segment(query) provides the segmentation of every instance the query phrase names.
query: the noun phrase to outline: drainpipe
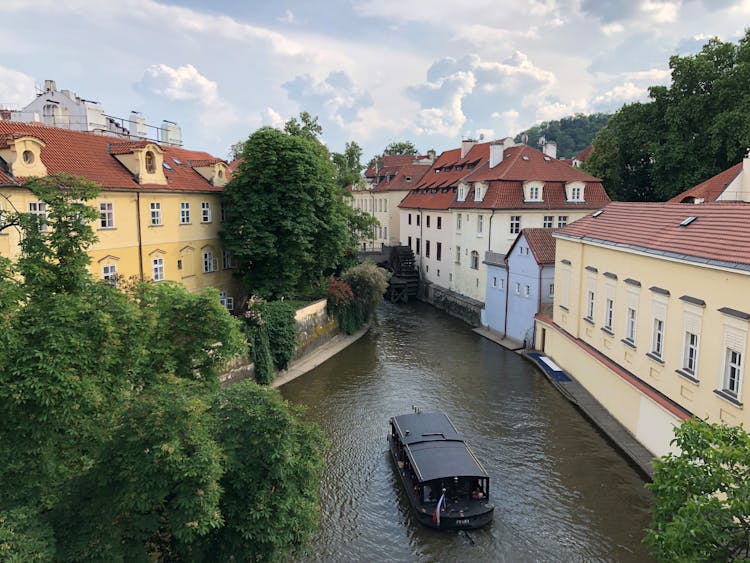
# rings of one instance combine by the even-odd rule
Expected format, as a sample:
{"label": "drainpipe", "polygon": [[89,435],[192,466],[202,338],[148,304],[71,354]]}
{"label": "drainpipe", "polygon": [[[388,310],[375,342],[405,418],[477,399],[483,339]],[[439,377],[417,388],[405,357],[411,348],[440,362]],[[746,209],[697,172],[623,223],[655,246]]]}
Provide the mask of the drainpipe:
{"label": "drainpipe", "polygon": [[510,288],[510,269],[508,260],[504,259],[506,266],[506,273],[507,271],[506,280],[506,296],[505,300],[504,323],[503,338],[507,337],[507,332],[508,310],[508,304]]}
{"label": "drainpipe", "polygon": [[136,221],[137,227],[138,250],[139,266],[139,273],[140,281],[144,282],[143,253],[142,229],[141,224],[141,204],[140,191],[136,191],[137,211]]}
{"label": "drainpipe", "polygon": [[491,251],[491,236],[492,220],[496,211],[493,208],[490,218],[489,222],[488,235],[488,251]]}

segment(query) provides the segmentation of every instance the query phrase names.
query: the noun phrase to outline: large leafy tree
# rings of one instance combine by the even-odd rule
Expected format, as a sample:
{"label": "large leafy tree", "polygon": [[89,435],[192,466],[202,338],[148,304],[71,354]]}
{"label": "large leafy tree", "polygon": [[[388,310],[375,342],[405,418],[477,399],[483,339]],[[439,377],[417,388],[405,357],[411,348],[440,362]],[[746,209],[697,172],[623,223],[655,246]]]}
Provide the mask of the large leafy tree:
{"label": "large leafy tree", "polygon": [[655,471],[652,484],[647,485],[654,494],[654,510],[646,541],[652,545],[659,561],[750,561],[750,435],[740,427],[706,423],[698,419],[690,419],[676,429],[673,443],[679,450],[679,454],[670,454],[655,462]]}
{"label": "large leafy tree", "polygon": [[[218,302],[217,293],[191,294],[177,284],[121,284],[125,290],[91,279],[86,248],[94,239],[90,221],[98,215],[85,204],[98,193],[95,187],[77,178],[59,176],[30,181],[28,188],[47,205],[47,221],[26,213],[6,213],[4,225],[22,231],[21,257],[16,265],[0,258],[0,559],[4,561],[174,560],[187,559],[224,526],[240,526],[227,517],[222,506],[232,500],[247,521],[240,523],[245,534],[235,542],[239,547],[253,535],[267,534],[271,547],[262,552],[270,559],[299,546],[310,533],[318,488],[306,489],[317,482],[322,441],[314,428],[309,429],[277,399],[259,400],[253,405],[258,418],[246,419],[241,432],[256,432],[251,424],[264,421],[251,446],[226,437],[220,422],[218,370],[229,358],[241,352],[239,325]],[[308,473],[299,472],[298,461],[275,455],[277,470],[289,479],[286,496],[266,498],[266,510],[284,510],[285,517],[277,522],[265,521],[257,506],[223,492],[239,489],[235,481],[258,475],[258,466],[229,464],[238,456],[253,457],[244,447],[268,451],[278,447],[277,435],[287,435],[284,447],[299,448],[313,464]],[[229,408],[240,399],[232,394],[221,403]],[[287,436],[290,425],[298,429]]]}
{"label": "large leafy tree", "polygon": [[540,123],[516,135],[515,142],[521,142],[525,134],[529,146],[537,146],[542,137],[547,141],[556,141],[558,157],[571,158],[590,145],[597,132],[609,121],[611,114],[595,113],[590,115],[578,114],[560,119]]}
{"label": "large leafy tree", "polygon": [[406,140],[408,141],[395,141],[388,144],[384,150],[384,154],[389,155],[417,155],[419,154],[418,150],[413,142]]}
{"label": "large leafy tree", "polygon": [[586,165],[588,171],[602,178],[612,198],[634,200],[649,196],[663,201],[699,183],[741,161],[750,143],[750,91],[746,86],[750,81],[750,29],[736,44],[711,38],[695,56],[671,56],[669,64],[672,74],[670,87],[651,87],[649,103],[627,105],[617,112],[593,142],[595,149]]}
{"label": "large leafy tree", "polygon": [[362,149],[356,142],[346,142],[344,153],[332,153],[332,162],[336,168],[338,185],[343,188],[355,183],[359,178],[364,167],[361,163]]}
{"label": "large leafy tree", "polygon": [[353,245],[348,226],[349,209],[335,180],[335,172],[326,148],[308,134],[291,134],[267,127],[255,131],[245,143],[242,162],[224,192],[228,207],[224,236],[227,245],[236,258],[248,292],[272,298],[293,294],[318,279],[326,270],[337,266]]}

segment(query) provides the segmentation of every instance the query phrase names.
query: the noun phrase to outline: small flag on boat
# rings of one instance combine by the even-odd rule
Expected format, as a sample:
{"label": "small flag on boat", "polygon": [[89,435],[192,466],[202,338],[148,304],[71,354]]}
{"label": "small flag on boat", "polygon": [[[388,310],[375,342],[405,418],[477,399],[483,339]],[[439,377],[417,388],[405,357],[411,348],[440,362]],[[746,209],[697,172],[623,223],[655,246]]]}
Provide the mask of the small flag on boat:
{"label": "small flag on boat", "polygon": [[439,528],[440,522],[440,513],[441,507],[444,507],[445,503],[445,493],[443,493],[440,498],[436,506],[436,508],[433,514],[433,521]]}

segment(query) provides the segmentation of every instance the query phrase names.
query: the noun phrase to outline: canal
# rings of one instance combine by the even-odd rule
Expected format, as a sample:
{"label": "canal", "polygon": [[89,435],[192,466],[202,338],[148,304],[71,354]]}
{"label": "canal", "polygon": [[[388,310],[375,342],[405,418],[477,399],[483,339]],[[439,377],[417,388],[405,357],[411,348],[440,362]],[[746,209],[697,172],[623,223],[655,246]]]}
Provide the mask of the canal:
{"label": "canal", "polygon": [[[285,399],[307,407],[306,417],[320,424],[331,442],[322,483],[322,520],[305,561],[648,561],[648,549],[640,543],[649,518],[650,497],[640,476],[571,404],[528,361],[473,333],[468,326],[423,303],[404,305],[383,304],[371,330],[356,343],[311,372],[281,387]],[[496,506],[492,525],[472,532],[438,532],[421,526],[411,517],[410,508],[387,453],[386,435],[390,416],[410,412],[413,406],[447,412],[492,477],[491,494]]]}

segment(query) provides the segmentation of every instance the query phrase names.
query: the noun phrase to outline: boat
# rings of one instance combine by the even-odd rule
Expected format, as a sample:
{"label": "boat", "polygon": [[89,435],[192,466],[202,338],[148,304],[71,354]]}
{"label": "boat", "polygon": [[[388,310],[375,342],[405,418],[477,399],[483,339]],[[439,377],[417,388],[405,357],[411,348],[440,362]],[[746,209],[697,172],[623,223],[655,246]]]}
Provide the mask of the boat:
{"label": "boat", "polygon": [[414,413],[395,416],[390,419],[389,448],[395,467],[419,522],[427,526],[443,530],[479,528],[492,522],[494,506],[490,501],[490,478],[448,416],[441,412],[422,412],[416,409]]}

